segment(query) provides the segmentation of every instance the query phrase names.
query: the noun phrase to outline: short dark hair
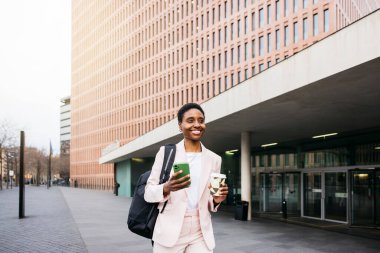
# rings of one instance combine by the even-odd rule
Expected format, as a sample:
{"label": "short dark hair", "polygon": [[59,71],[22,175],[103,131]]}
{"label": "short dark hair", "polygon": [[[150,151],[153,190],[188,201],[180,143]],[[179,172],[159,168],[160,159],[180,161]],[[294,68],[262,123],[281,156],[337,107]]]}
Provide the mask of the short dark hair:
{"label": "short dark hair", "polygon": [[177,114],[179,124],[180,123],[182,122],[184,113],[191,109],[196,109],[202,112],[203,116],[205,116],[205,114],[203,110],[199,104],[193,103],[186,103],[188,104],[184,104],[179,110]]}

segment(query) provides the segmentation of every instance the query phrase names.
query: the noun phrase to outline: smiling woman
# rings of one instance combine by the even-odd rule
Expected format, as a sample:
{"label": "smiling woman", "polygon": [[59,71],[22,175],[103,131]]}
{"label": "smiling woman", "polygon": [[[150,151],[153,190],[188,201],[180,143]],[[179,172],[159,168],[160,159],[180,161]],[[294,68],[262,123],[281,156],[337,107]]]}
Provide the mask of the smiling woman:
{"label": "smiling woman", "polygon": [[211,196],[209,188],[209,181],[212,173],[220,173],[221,165],[221,157],[206,148],[200,141],[206,129],[205,118],[205,114],[200,105],[194,103],[190,103],[182,106],[178,112],[178,123],[179,129],[183,134],[184,139],[176,145],[176,149],[175,164],[186,163],[190,166],[190,174],[179,178],[182,171],[174,172],[172,170],[170,179],[166,183],[158,184],[164,156],[164,148],[162,147],[156,156],[152,171],[147,183],[144,199],[148,202],[159,202],[158,208],[161,210],[167,200],[166,208],[158,216],[153,236],[154,245],[153,252],[157,253],[164,252],[187,252],[206,253],[214,251],[215,243],[210,212],[216,212],[219,205],[226,197],[228,193],[228,188],[225,183],[220,189],[220,195]]}

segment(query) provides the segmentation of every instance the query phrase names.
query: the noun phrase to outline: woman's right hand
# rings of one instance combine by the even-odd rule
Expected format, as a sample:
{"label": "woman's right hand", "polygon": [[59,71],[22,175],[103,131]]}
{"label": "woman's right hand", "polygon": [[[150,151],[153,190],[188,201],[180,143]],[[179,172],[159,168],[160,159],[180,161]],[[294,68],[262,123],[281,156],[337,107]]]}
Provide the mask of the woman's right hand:
{"label": "woman's right hand", "polygon": [[172,191],[176,191],[189,187],[190,183],[190,175],[187,175],[181,178],[177,178],[182,172],[183,171],[179,171],[175,173],[174,173],[164,185],[163,190],[164,196],[166,196]]}

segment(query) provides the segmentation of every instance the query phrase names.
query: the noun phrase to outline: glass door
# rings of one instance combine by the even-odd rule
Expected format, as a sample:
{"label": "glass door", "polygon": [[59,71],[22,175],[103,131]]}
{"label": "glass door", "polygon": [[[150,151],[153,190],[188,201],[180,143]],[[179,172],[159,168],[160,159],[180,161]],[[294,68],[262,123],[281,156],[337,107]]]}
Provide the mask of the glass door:
{"label": "glass door", "polygon": [[319,218],[320,220],[321,216],[321,210],[322,188],[322,183],[321,178],[322,180],[321,173],[319,172],[311,172],[307,173],[304,173],[303,176],[304,189],[303,206],[304,216]]}
{"label": "glass door", "polygon": [[295,214],[299,215],[300,213],[300,174],[298,173],[285,173],[285,180],[284,191],[285,197],[287,204],[287,213],[290,214]]}
{"label": "glass door", "polygon": [[326,172],[325,175],[325,219],[347,222],[347,186],[346,188],[347,183],[346,172]]}
{"label": "glass door", "polygon": [[358,171],[352,171],[351,174],[352,199],[351,203],[352,207],[352,225],[358,225],[373,226],[375,222],[375,214],[374,210],[375,198],[375,189],[374,185],[375,181],[375,172],[370,170],[362,170]]}
{"label": "glass door", "polygon": [[282,196],[282,181],[283,175],[279,173],[278,174],[274,173],[272,174],[262,173],[261,176],[262,193],[261,200],[261,210],[264,212],[281,212]]}

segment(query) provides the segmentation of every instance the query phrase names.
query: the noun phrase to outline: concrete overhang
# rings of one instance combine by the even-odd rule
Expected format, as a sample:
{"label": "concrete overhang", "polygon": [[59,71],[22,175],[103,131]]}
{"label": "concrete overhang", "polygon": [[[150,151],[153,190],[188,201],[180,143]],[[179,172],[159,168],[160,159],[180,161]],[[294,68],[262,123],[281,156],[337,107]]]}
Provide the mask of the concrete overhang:
{"label": "concrete overhang", "polygon": [[[352,24],[293,56],[207,101],[202,104],[207,119],[207,130],[202,142],[214,152],[222,152],[232,149],[240,148],[241,132],[250,131],[252,148],[270,142],[282,142],[297,139],[310,138],[314,135],[332,132],[352,131],[380,126],[380,45],[380,9]],[[154,156],[160,146],[166,143],[175,143],[183,137],[178,130],[177,120],[174,119],[100,158],[99,163],[111,163],[121,161],[133,157],[149,157]]]}

